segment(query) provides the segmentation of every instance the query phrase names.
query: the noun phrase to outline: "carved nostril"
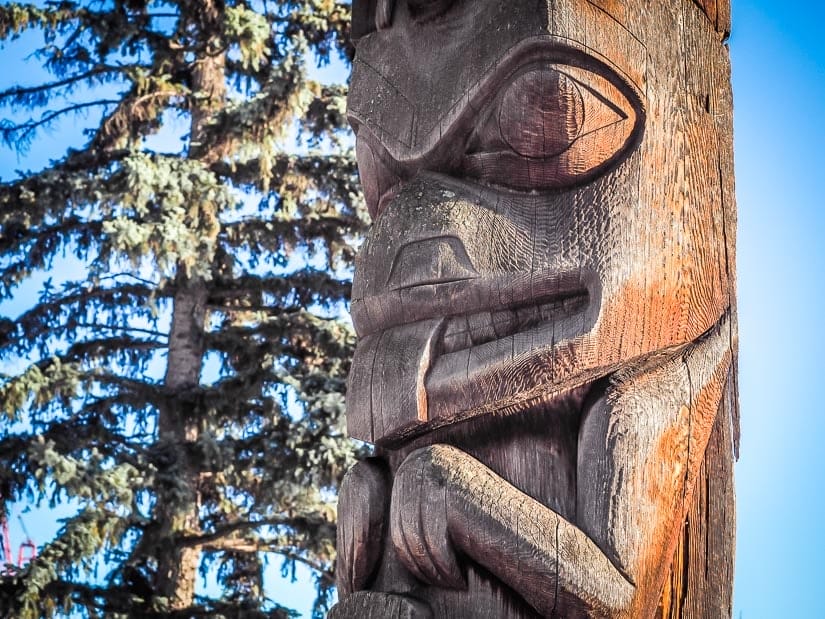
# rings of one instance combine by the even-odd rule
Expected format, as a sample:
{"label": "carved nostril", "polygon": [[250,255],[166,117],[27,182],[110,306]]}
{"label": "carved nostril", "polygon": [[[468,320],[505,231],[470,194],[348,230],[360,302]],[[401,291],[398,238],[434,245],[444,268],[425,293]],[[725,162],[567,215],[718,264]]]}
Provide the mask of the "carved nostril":
{"label": "carved nostril", "polygon": [[518,76],[508,87],[502,98],[499,114],[499,126],[501,138],[518,154],[525,157],[542,158],[555,156],[569,148],[578,136],[584,123],[584,103],[581,91],[575,81],[561,72],[551,69],[535,69]]}

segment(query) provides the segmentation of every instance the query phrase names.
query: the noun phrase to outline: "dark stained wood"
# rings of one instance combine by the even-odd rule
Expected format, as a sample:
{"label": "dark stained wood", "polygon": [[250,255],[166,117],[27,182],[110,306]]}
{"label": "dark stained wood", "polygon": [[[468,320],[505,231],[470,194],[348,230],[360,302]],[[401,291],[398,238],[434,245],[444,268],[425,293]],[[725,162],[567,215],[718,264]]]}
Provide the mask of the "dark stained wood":
{"label": "dark stained wood", "polygon": [[730,71],[726,45],[730,13],[728,0],[402,0],[373,3],[355,1],[354,12],[365,25],[357,46],[349,102],[363,189],[375,224],[357,259],[351,313],[359,337],[348,388],[349,435],[378,444],[378,459],[355,467],[342,486],[339,520],[339,602],[332,614],[336,619],[387,616],[530,619],[540,617],[683,618],[730,617],[734,538],[732,465],[738,440],[735,238]]}
{"label": "dark stained wood", "polygon": [[432,612],[426,605],[414,599],[404,596],[380,593],[360,591],[349,596],[341,603],[335,606],[328,616],[329,619],[347,619],[351,618],[364,619],[429,619],[433,617]]}
{"label": "dark stained wood", "polygon": [[367,588],[377,570],[384,544],[385,524],[389,506],[389,470],[380,460],[369,460],[357,464],[348,471],[340,487],[338,501],[338,556],[336,566],[337,589],[341,597]]}

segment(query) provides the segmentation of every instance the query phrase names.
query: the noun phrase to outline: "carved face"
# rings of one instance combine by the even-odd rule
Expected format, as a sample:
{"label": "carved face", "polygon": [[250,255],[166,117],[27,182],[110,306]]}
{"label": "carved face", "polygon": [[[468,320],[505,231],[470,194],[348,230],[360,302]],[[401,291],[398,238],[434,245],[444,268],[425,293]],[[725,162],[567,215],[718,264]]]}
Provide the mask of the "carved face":
{"label": "carved face", "polygon": [[348,111],[356,132],[359,168],[374,225],[357,261],[352,304],[353,319],[360,338],[349,383],[349,434],[373,442],[394,442],[416,432],[480,414],[524,409],[594,380],[657,351],[689,343],[711,327],[729,306],[725,227],[719,191],[702,191],[718,184],[720,175],[714,106],[720,96],[709,84],[727,82],[701,73],[703,62],[684,63],[667,52],[667,37],[646,30],[644,11],[668,11],[664,0],[630,8],[618,1],[553,0],[399,0],[393,4],[380,0],[376,8],[385,25],[358,41]]}

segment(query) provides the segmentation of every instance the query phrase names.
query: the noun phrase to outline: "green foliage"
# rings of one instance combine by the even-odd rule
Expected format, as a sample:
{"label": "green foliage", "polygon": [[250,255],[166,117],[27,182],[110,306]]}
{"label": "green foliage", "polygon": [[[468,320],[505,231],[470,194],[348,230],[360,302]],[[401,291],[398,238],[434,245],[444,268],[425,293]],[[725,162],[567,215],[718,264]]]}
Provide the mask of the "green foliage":
{"label": "green foliage", "polygon": [[[326,0],[250,2],[116,0],[110,3],[65,1],[33,5],[6,3],[0,6],[0,43],[8,45],[24,31],[41,32],[42,44],[33,56],[54,78],[41,84],[23,84],[0,92],[0,107],[30,116],[26,121],[0,120],[0,141],[25,152],[42,130],[67,117],[88,122],[84,140],[48,167],[0,183],[0,299],[9,299],[36,274],[70,260],[75,273],[44,285],[37,302],[17,315],[0,318],[0,514],[15,502],[69,506],[76,511],[29,565],[0,574],[0,616],[227,617],[289,617],[290,611],[267,596],[262,584],[263,563],[276,557],[288,572],[299,562],[313,569],[318,587],[316,614],[322,616],[333,585],[336,487],[357,454],[343,429],[345,381],[355,336],[348,323],[336,318],[347,301],[352,259],[366,220],[345,122],[345,86],[319,83],[312,78],[312,64],[349,58],[349,2]],[[191,583],[207,570],[217,574],[221,597],[192,596]],[[189,127],[178,148],[162,151],[148,147],[183,124]]]}

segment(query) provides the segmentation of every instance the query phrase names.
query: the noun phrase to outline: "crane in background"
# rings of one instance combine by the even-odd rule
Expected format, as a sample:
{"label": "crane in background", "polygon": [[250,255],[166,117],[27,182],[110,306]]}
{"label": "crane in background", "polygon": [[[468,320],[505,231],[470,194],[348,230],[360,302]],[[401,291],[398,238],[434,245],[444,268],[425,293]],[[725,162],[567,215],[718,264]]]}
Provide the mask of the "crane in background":
{"label": "crane in background", "polygon": [[0,550],[2,553],[0,564],[0,571],[5,572],[11,571],[15,567],[19,569],[37,556],[37,548],[30,536],[21,517],[18,514],[18,520],[25,537],[25,539],[20,545],[17,552],[16,561],[13,554],[7,518],[5,513],[0,514]]}

